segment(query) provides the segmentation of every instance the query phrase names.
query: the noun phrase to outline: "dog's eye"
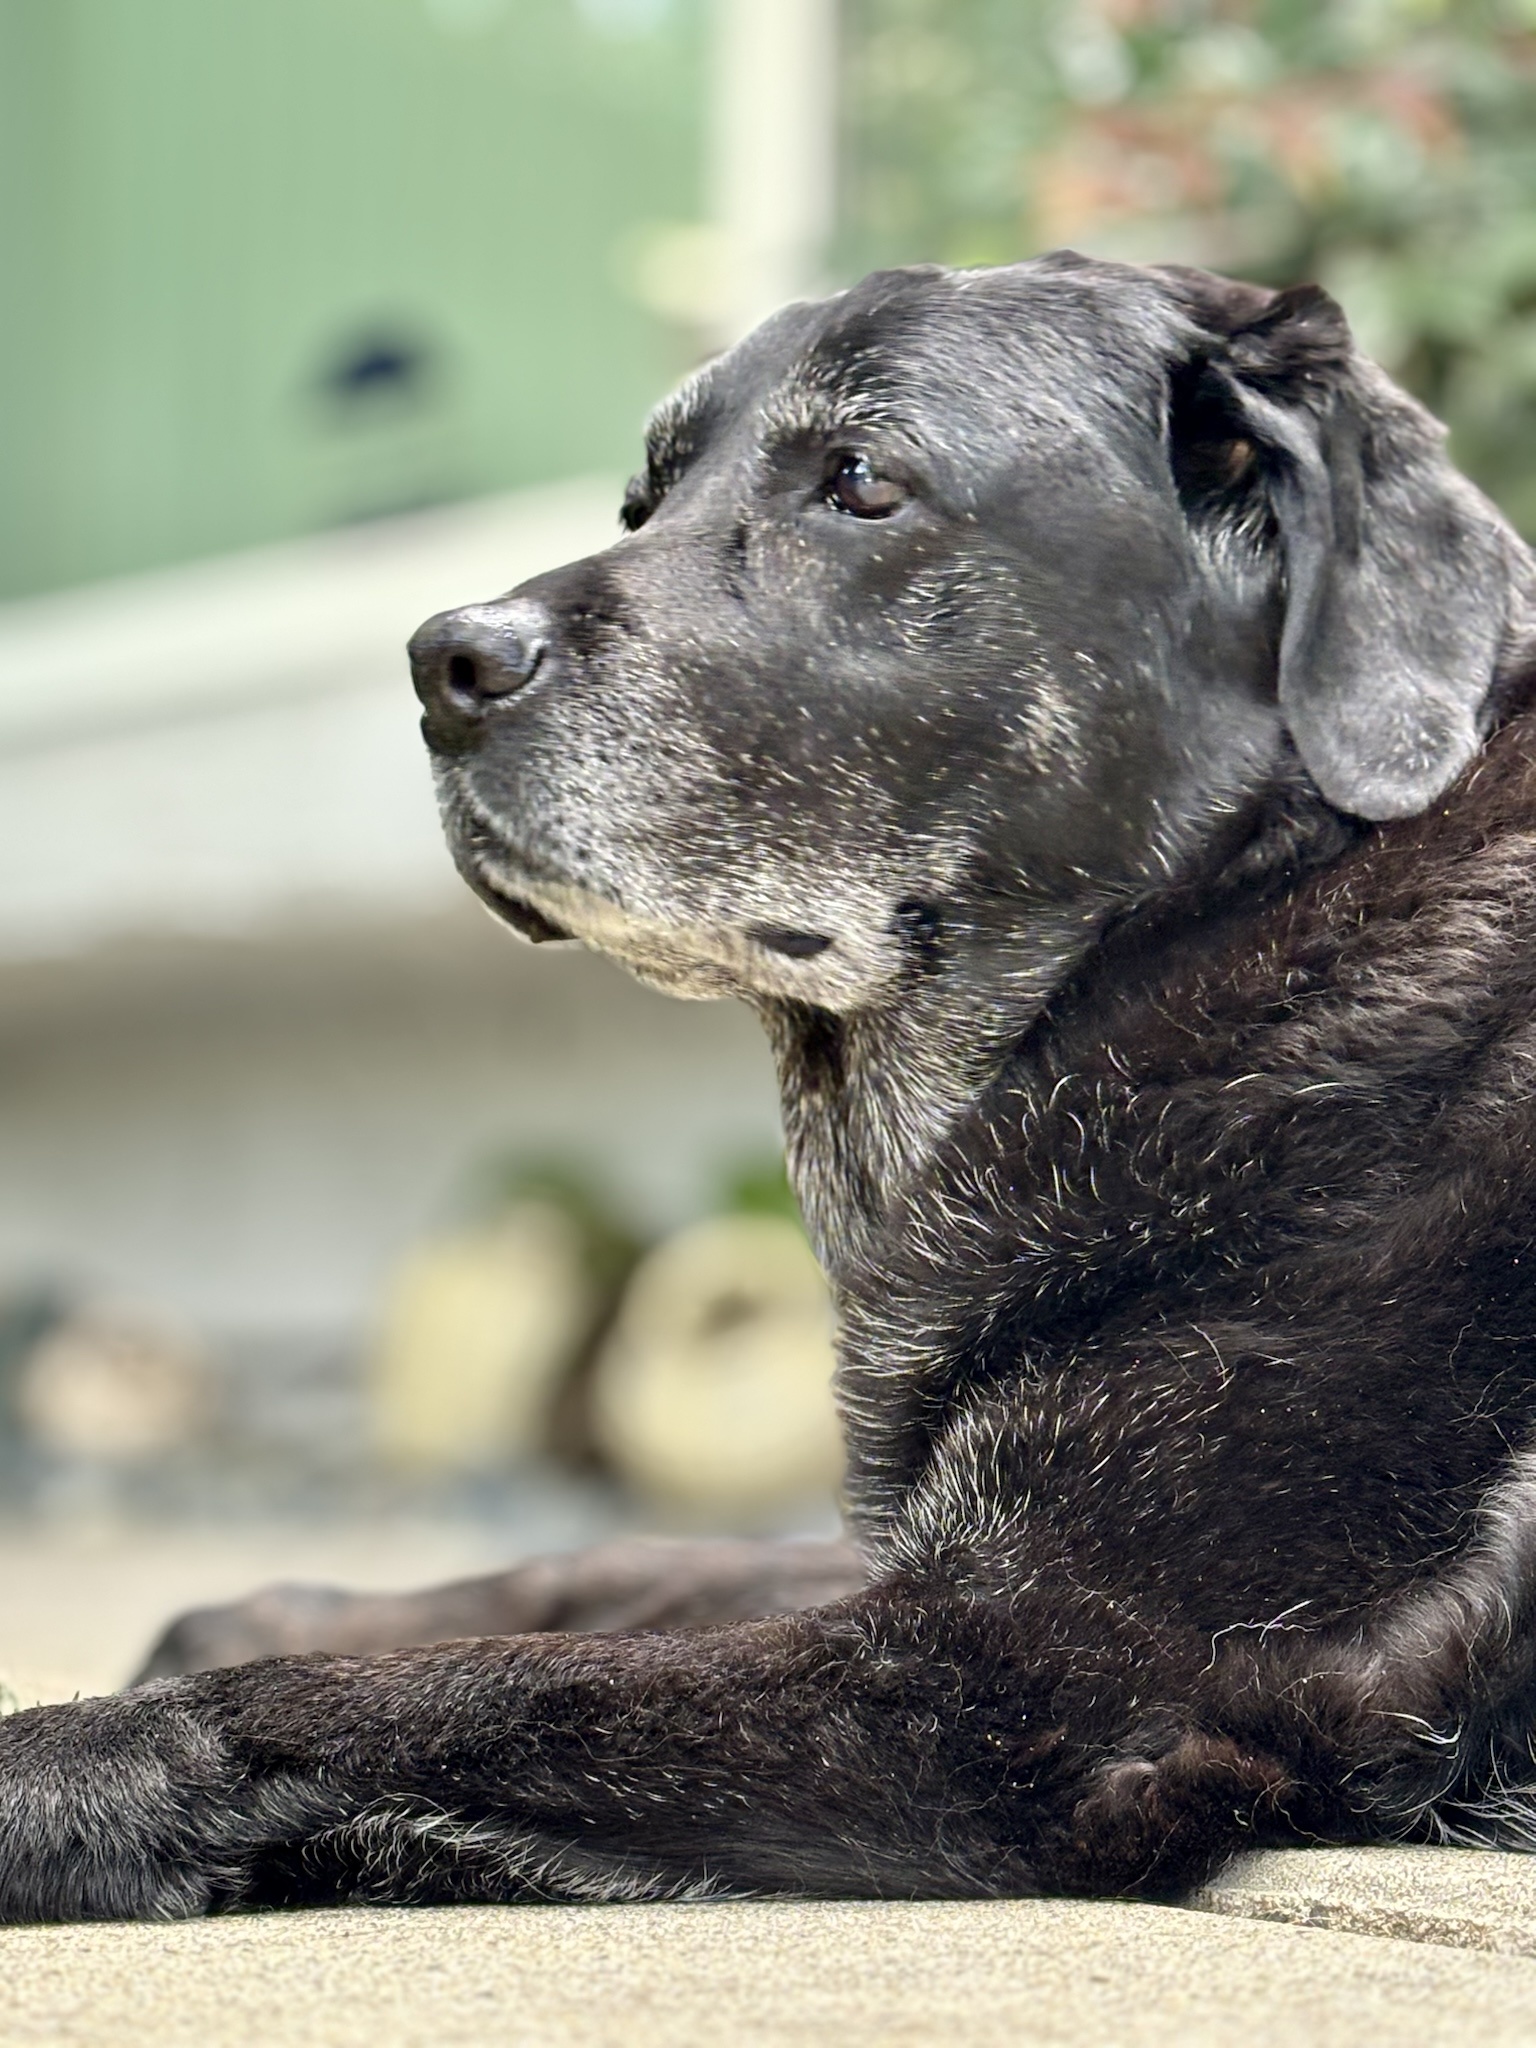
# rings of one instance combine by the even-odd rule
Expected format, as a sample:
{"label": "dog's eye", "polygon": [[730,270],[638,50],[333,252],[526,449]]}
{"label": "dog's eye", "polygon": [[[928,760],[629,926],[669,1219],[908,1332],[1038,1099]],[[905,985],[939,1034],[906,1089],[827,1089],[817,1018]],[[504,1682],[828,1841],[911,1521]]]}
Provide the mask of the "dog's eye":
{"label": "dog's eye", "polygon": [[859,518],[878,519],[887,517],[899,509],[909,496],[905,487],[892,479],[877,475],[864,457],[850,454],[839,457],[825,487],[824,496],[835,509]]}

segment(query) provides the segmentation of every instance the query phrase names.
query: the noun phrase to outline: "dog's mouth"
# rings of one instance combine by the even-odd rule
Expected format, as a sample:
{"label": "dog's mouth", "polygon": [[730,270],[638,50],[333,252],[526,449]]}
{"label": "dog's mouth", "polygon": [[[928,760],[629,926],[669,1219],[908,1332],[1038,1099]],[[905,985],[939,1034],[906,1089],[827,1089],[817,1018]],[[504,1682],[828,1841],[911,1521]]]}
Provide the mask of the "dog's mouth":
{"label": "dog's mouth", "polygon": [[498,921],[532,944],[579,943],[618,961],[645,982],[672,995],[701,999],[725,996],[771,996],[814,1001],[837,1010],[851,1006],[878,968],[841,931],[828,931],[819,917],[748,917],[648,904],[554,871],[550,862],[511,842],[499,820],[489,817],[470,791],[453,790],[447,807],[448,835],[461,876]]}
{"label": "dog's mouth", "polygon": [[[466,876],[478,897],[500,920],[532,943],[576,942],[579,934],[547,915],[525,897],[505,888],[477,867]],[[835,942],[828,934],[777,925],[752,924],[745,927],[744,937],[763,951],[791,961],[810,961],[833,949]]]}
{"label": "dog's mouth", "polygon": [[[449,846],[461,878],[496,918],[532,944],[575,941],[576,934],[536,905],[521,886],[520,862],[510,862],[499,827],[464,790],[450,785],[445,794],[444,824]],[[505,872],[510,864],[513,879],[510,887]]]}
{"label": "dog's mouth", "polygon": [[[584,934],[538,906],[519,884],[522,861],[509,857],[509,850],[499,846],[493,854],[483,841],[488,834],[485,822],[476,817],[477,830],[467,836],[469,843],[461,846],[460,873],[481,900],[498,919],[531,943],[579,942]],[[789,962],[809,962],[835,949],[835,939],[827,933],[785,924],[752,921],[737,930],[750,949]],[[550,878],[543,878],[533,886],[547,897]],[[569,886],[553,885],[557,894],[569,894]],[[506,876],[504,863],[512,866],[511,887]],[[617,903],[607,908],[624,916]]]}
{"label": "dog's mouth", "polygon": [[575,939],[575,934],[548,917],[525,899],[504,890],[478,873],[467,876],[476,894],[499,919],[532,943],[569,942]]}

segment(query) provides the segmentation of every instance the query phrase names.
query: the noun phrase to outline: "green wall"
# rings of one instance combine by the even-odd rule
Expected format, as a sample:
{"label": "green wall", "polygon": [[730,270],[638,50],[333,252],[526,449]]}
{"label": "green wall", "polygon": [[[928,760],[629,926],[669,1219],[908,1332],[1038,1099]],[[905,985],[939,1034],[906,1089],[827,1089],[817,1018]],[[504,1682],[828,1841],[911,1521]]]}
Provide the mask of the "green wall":
{"label": "green wall", "polygon": [[702,114],[702,0],[0,0],[0,429],[0,595],[21,593],[248,544],[440,499],[633,462],[642,413],[684,366],[682,345],[627,295],[624,250],[646,223],[698,216]]}

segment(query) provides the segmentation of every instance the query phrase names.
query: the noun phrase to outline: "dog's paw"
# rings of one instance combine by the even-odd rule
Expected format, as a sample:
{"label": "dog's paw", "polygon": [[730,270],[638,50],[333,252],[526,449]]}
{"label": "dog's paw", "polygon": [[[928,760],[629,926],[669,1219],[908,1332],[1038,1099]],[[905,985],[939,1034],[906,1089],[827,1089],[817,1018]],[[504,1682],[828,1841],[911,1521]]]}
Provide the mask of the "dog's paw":
{"label": "dog's paw", "polygon": [[1152,1898],[1176,1898],[1202,1883],[1236,1848],[1261,1846],[1280,1832],[1291,1780],[1277,1760],[1225,1738],[1189,1730],[1157,1759],[1125,1759],[1105,1766],[1073,1814],[1071,1851],[1059,1864],[1063,1890]]}
{"label": "dog's paw", "polygon": [[241,1830],[232,1797],[238,1775],[219,1738],[170,1682],[133,1693],[23,1711],[0,1720],[0,1921],[185,1917],[239,1895],[242,1885]]}

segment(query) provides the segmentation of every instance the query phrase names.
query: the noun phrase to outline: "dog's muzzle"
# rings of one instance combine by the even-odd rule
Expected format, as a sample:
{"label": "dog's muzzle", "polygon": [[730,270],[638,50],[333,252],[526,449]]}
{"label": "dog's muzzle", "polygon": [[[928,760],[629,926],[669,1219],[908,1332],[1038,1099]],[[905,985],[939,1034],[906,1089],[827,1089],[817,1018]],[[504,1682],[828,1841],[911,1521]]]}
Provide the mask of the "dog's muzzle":
{"label": "dog's muzzle", "polygon": [[462,754],[477,745],[487,717],[534,681],[545,662],[550,643],[550,623],[539,606],[526,600],[514,599],[445,611],[428,620],[413,636],[408,649],[415,688],[424,708],[424,732],[430,746],[441,753]]}
{"label": "dog's muzzle", "polygon": [[[530,685],[546,666],[552,632],[551,622],[538,604],[514,597],[447,611],[428,619],[412,637],[408,649],[414,685],[424,709],[422,729],[431,751],[440,758],[464,757],[476,749],[495,715]],[[454,858],[468,884],[501,919],[535,942],[565,939],[572,935],[519,896],[506,890],[484,856],[485,817],[469,826],[461,815],[447,827]]]}

